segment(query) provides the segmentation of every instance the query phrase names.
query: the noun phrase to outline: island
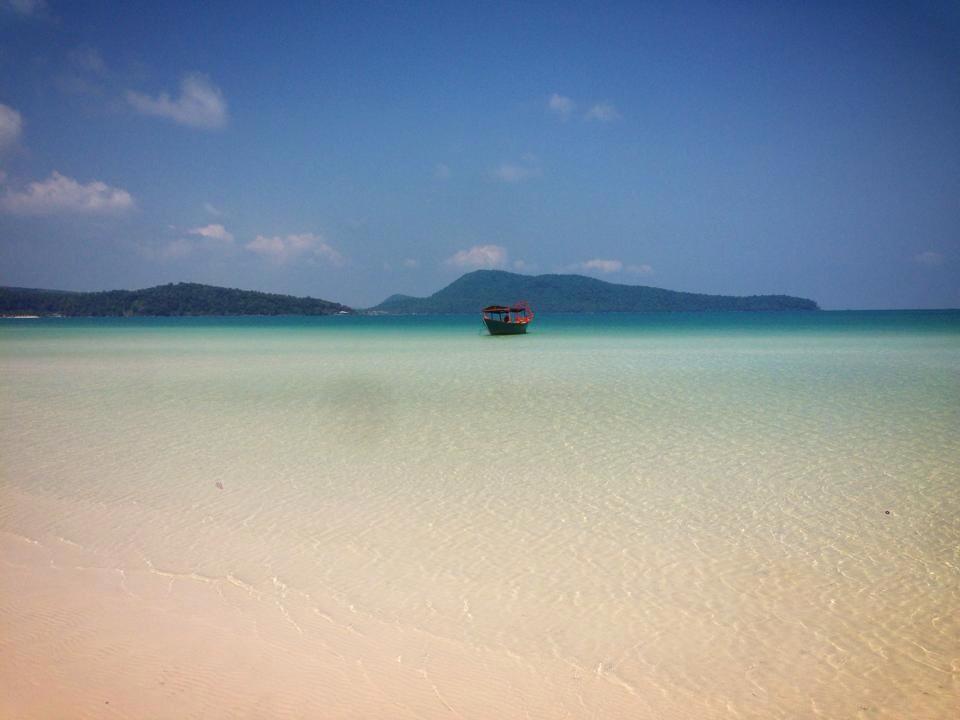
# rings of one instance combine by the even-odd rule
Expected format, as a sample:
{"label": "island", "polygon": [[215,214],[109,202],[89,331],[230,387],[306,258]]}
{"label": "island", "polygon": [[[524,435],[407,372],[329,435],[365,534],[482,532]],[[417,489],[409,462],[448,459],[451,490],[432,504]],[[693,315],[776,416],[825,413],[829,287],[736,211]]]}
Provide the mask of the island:
{"label": "island", "polygon": [[726,296],[674,291],[649,286],[617,284],[575,274],[524,275],[496,270],[478,270],[466,274],[429,297],[393,295],[374,307],[359,311],[339,303],[311,297],[299,297],[191,283],[174,283],[138,290],[116,290],[93,292],[78,292],[0,286],[0,317],[84,317],[298,315],[366,314],[371,315],[454,314],[475,313],[491,303],[525,300],[538,312],[588,313],[599,312],[757,311],[815,311],[820,309],[815,300],[785,295]]}
{"label": "island", "polygon": [[192,283],[173,283],[139,290],[115,290],[96,292],[77,292],[10,287],[0,287],[0,315],[7,317],[39,316],[88,317],[180,316],[290,315],[322,315],[349,314],[354,311],[347,306],[326,300],[235,289]]}
{"label": "island", "polygon": [[466,274],[429,297],[415,297],[395,294],[365,312],[377,314],[440,314],[473,313],[494,302],[506,303],[522,300],[528,301],[537,312],[653,312],[686,311],[814,311],[820,308],[814,300],[784,295],[725,296],[674,291],[649,286],[616,284],[576,274],[549,274],[533,276],[494,270],[478,270]]}

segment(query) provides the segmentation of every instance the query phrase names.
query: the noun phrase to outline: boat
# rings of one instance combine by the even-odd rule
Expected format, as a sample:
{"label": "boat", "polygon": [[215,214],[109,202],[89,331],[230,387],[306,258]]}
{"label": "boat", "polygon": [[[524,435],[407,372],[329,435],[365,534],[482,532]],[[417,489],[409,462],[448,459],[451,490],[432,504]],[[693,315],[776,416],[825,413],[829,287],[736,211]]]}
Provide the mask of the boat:
{"label": "boat", "polygon": [[483,321],[491,335],[508,335],[525,334],[530,323],[535,315],[526,302],[520,301],[510,306],[494,305],[483,308],[482,313]]}

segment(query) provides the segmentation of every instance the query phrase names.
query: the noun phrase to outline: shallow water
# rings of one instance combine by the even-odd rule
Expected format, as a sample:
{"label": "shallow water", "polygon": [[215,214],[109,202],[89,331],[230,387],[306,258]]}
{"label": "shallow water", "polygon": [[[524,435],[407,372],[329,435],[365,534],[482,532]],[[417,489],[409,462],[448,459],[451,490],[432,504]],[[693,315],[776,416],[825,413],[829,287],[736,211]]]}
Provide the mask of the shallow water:
{"label": "shallow water", "polygon": [[561,717],[949,718],[960,702],[960,312],[822,313],[539,316],[528,337],[488,338],[473,317],[0,321],[0,563],[0,715],[16,717]]}

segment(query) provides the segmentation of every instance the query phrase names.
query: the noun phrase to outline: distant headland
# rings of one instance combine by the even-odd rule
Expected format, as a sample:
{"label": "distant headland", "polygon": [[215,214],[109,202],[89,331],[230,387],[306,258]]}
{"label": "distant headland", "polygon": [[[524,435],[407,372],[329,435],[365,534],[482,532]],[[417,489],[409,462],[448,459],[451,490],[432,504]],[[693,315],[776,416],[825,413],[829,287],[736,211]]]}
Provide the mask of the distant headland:
{"label": "distant headland", "polygon": [[158,286],[140,290],[116,290],[97,292],[76,292],[8,287],[0,287],[0,316],[74,316],[85,317],[278,315],[327,315],[353,312],[350,307],[326,300],[219,287],[193,283],[178,283]]}
{"label": "distant headland", "polygon": [[615,284],[580,275],[547,275],[531,276],[493,270],[479,270],[466,274],[429,297],[393,295],[375,307],[360,311],[336,302],[309,297],[299,297],[189,283],[168,284],[139,290],[115,290],[95,292],[77,292],[0,286],[0,316],[124,317],[155,316],[325,315],[361,313],[381,315],[440,314],[476,313],[484,306],[496,302],[529,301],[537,312],[638,312],[819,310],[817,303],[809,299],[784,295],[727,296],[681,292],[646,286]]}
{"label": "distant headland", "polygon": [[477,312],[481,307],[496,302],[528,301],[537,312],[635,312],[819,310],[818,304],[811,299],[782,295],[726,296],[681,292],[646,286],[615,284],[584,276],[571,274],[524,275],[494,270],[479,270],[464,275],[441,290],[426,298],[394,295],[366,312],[381,314],[445,314]]}

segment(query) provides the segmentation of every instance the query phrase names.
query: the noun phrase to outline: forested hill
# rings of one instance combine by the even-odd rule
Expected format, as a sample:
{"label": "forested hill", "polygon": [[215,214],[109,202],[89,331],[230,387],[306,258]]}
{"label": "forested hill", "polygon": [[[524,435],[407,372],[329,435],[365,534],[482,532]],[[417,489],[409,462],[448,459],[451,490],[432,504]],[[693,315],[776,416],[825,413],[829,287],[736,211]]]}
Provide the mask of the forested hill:
{"label": "forested hill", "polygon": [[191,283],[176,283],[139,290],[117,290],[98,292],[74,292],[7,287],[0,287],[0,315],[131,316],[324,315],[353,311],[344,305],[320,299],[265,293]]}
{"label": "forested hill", "polygon": [[486,305],[510,303],[521,300],[528,300],[535,312],[644,312],[667,311],[752,311],[819,310],[814,300],[783,295],[725,296],[672,291],[653,287],[615,284],[580,275],[548,275],[530,276],[492,270],[478,270],[465,275],[431,296],[423,298],[395,294],[369,311],[387,314],[436,314],[477,312]]}

